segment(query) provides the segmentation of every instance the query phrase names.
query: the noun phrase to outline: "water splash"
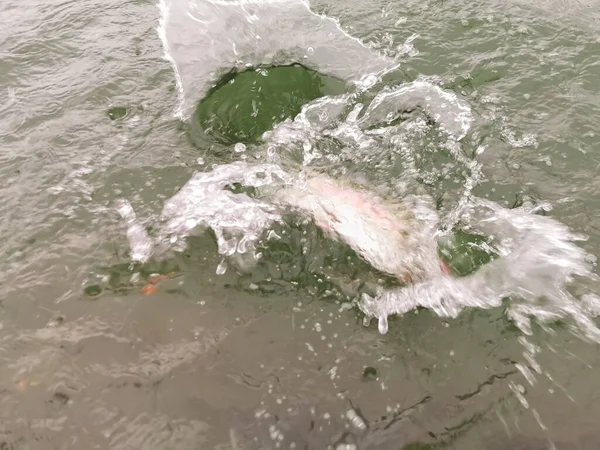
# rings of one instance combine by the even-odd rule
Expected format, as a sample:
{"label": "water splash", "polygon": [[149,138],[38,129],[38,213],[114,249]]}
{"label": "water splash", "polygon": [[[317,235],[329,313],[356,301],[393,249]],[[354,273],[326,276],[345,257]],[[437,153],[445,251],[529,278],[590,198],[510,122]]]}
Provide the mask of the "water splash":
{"label": "water splash", "polygon": [[[360,97],[352,94],[320,98],[304,106],[298,116],[277,125],[263,136],[264,143],[245,152],[267,160],[267,164],[236,163],[214,167],[212,171],[198,173],[173,197],[166,202],[160,218],[160,232],[150,252],[147,238],[129,207],[121,205],[122,214],[128,224],[133,257],[144,261],[158,248],[185,248],[185,237],[195,230],[210,228],[216,233],[219,254],[229,258],[247,254],[256,258],[254,247],[265,231],[291,210],[314,221],[333,236],[344,241],[374,267],[406,281],[419,281],[406,287],[380,293],[375,297],[364,296],[358,305],[367,318],[378,318],[380,332],[387,332],[387,316],[406,313],[417,307],[429,308],[441,316],[455,317],[466,308],[490,308],[499,306],[509,297],[507,316],[527,334],[531,334],[531,317],[543,322],[571,319],[586,338],[600,342],[600,332],[590,318],[590,311],[598,308],[598,299],[590,294],[578,300],[567,289],[575,276],[594,278],[584,251],[573,243],[578,239],[566,226],[527,207],[508,209],[472,196],[472,189],[483,176],[480,164],[463,152],[462,143],[472,127],[473,115],[467,101],[425,79],[419,79],[378,93],[369,105],[355,103]],[[380,174],[382,179],[408,185],[424,175],[413,145],[433,128],[444,136],[433,150],[445,149],[457,164],[455,172],[466,172],[464,190],[455,207],[440,221],[428,195],[410,195],[410,189],[402,188],[402,200],[392,194],[383,197],[375,192],[383,186],[370,184],[372,195],[354,187],[351,196],[343,183],[332,187],[311,168],[315,166],[341,168],[344,159],[369,167],[374,164],[388,171]],[[435,246],[437,236],[457,228],[490,237],[491,249],[501,257],[468,276],[455,279],[440,272]],[[233,193],[224,188],[232,183],[261,188],[259,197]],[[399,154],[404,172],[399,179],[389,169],[389,157]],[[440,222],[446,230],[439,232]]]}
{"label": "water splash", "polygon": [[153,244],[144,227],[140,224],[130,203],[125,200],[119,200],[117,203],[117,209],[127,228],[127,235],[131,251],[131,259],[134,261],[140,261],[145,262],[150,258],[153,248]]}
{"label": "water splash", "polygon": [[570,319],[577,325],[576,330],[591,341],[600,342],[600,331],[590,318],[586,309],[589,302],[583,302],[568,291],[568,286],[576,276],[596,279],[586,258],[586,252],[575,244],[581,237],[574,234],[564,225],[554,219],[535,214],[536,210],[529,208],[506,209],[486,200],[472,197],[469,203],[463,206],[461,220],[465,228],[492,237],[492,246],[501,257],[483,267],[474,274],[458,279],[443,275],[419,284],[382,293],[376,297],[364,296],[359,306],[366,316],[378,319],[380,332],[387,332],[387,320],[389,315],[405,313],[417,307],[425,307],[444,317],[455,317],[466,307],[489,308],[500,306],[505,298],[510,297],[507,315],[526,334],[532,334],[531,323],[532,316],[542,323]]}
{"label": "water splash", "polygon": [[444,131],[456,141],[460,141],[469,131],[473,119],[470,106],[453,92],[445,90],[435,84],[422,80],[416,80],[415,82],[403,84],[397,87],[380,92],[370,104],[360,122],[362,128],[371,127],[377,125],[384,126],[398,119],[401,113],[415,109],[420,108]]}
{"label": "water splash", "polygon": [[234,194],[225,187],[236,182],[247,187],[253,187],[290,182],[291,177],[277,166],[268,164],[250,165],[244,162],[237,162],[232,164],[217,166],[211,171],[197,173],[172,197],[165,203],[158,222],[158,236],[153,241],[137,220],[130,204],[125,199],[119,202],[119,211],[126,222],[133,261],[146,262],[152,256],[163,254],[169,247],[180,251],[185,248],[185,238],[196,231],[211,228],[216,235],[219,254],[226,256],[249,253],[255,256],[251,251],[264,230],[281,218],[275,206],[253,198],[243,193]]}
{"label": "water splash", "polygon": [[[410,171],[413,178],[419,175],[415,163],[414,138],[420,140],[429,131],[434,130],[441,135],[437,144],[449,152],[456,162],[473,173],[474,179],[480,179],[477,163],[465,155],[461,148],[460,142],[470,130],[473,120],[473,115],[468,104],[454,93],[426,80],[419,79],[410,83],[405,83],[395,88],[382,91],[366,107],[361,103],[355,103],[359,97],[353,94],[321,98],[307,104],[293,120],[286,120],[262,136],[269,150],[266,156],[269,161],[279,163],[285,160],[286,155],[292,155],[299,146],[305,147],[308,141],[313,149],[318,148],[320,154],[316,158],[314,152],[296,155],[295,160],[306,165],[317,159],[325,158],[330,162],[338,162],[342,159],[368,163],[373,167],[379,159],[389,167],[389,156],[398,151],[405,171]],[[390,172],[385,178],[392,178],[398,175]]]}
{"label": "water splash", "polygon": [[[159,220],[159,233],[154,243],[138,223],[130,205],[121,202],[120,211],[128,226],[128,232],[133,258],[145,262],[155,253],[162,254],[169,249],[184,250],[186,237],[196,230],[211,228],[216,235],[219,254],[229,257],[252,250],[264,231],[291,209],[314,222],[354,249],[375,268],[406,281],[424,279],[439,273],[434,234],[437,229],[438,218],[430,198],[423,195],[410,195],[404,191],[402,201],[389,191],[385,199],[379,199],[375,191],[368,193],[363,189],[323,177],[309,167],[317,160],[324,158],[331,162],[340,161],[335,147],[328,147],[323,140],[334,138],[347,146],[346,158],[355,160],[363,158],[377,149],[393,148],[404,135],[419,135],[428,124],[419,119],[392,126],[382,123],[381,115],[398,114],[404,109],[413,109],[423,106],[430,111],[436,111],[432,123],[446,133],[449,141],[456,142],[468,131],[471,119],[470,108],[454,94],[421,79],[376,96],[363,116],[358,118],[363,106],[359,104],[346,114],[355,96],[349,94],[318,99],[304,106],[296,118],[279,124],[264,136],[265,143],[257,151],[266,153],[267,164],[252,164],[244,162],[216,166],[210,171],[196,173],[179,192],[166,202]],[[235,183],[248,187],[261,187],[260,199],[231,192],[224,187]],[[418,172],[413,163],[412,176]],[[460,128],[451,128],[456,123],[460,123]],[[410,162],[408,146],[406,158]]]}
{"label": "water splash", "polygon": [[176,115],[181,118],[187,118],[198,103],[221,75],[233,69],[241,70],[250,67],[302,63],[326,75],[339,78],[364,90],[373,85],[381,75],[397,67],[398,63],[393,59],[380,55],[343,31],[338,21],[311,11],[308,3],[302,0],[284,1],[251,1],[159,0],[161,17],[158,30],[168,62],[172,64],[177,82],[180,103]]}

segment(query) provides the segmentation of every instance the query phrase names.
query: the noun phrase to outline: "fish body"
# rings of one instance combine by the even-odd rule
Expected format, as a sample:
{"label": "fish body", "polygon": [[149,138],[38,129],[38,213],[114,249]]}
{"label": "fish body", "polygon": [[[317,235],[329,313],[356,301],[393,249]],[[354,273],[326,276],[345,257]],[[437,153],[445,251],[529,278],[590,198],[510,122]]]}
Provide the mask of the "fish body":
{"label": "fish body", "polygon": [[299,186],[287,187],[277,192],[277,200],[291,207],[301,214],[312,219],[317,226],[334,238],[344,242],[376,269],[396,277],[401,281],[407,283],[426,279],[442,272],[437,255],[437,247],[433,235],[429,234],[430,226],[417,215],[415,210],[408,203],[393,199],[383,198],[348,182],[336,180],[321,174],[310,174]]}

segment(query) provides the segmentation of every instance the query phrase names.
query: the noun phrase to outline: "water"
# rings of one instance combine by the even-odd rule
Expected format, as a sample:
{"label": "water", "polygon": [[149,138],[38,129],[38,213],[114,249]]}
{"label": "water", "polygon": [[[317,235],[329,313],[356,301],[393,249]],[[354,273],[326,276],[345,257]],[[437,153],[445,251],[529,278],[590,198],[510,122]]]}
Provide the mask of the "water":
{"label": "water", "polygon": [[[420,448],[498,449],[597,448],[598,312],[596,197],[596,124],[600,116],[597,65],[599,4],[524,2],[474,4],[456,1],[392,3],[164,2],[157,5],[146,2],[2,3],[0,134],[2,141],[0,207],[1,376],[3,381],[0,435],[5,448],[346,448],[377,449]],[[233,79],[246,84],[263,75],[267,93],[248,90],[247,103],[264,135],[253,143],[222,142],[194,122],[196,105],[229,69],[298,62],[328,77],[316,95],[318,76],[300,77],[289,103],[277,103],[276,89],[288,89],[272,71]],[[390,230],[386,236],[368,216],[357,216],[349,205],[375,199],[377,214],[407,214],[408,235],[421,245],[409,245]],[[365,195],[337,203],[309,181],[318,173],[365,190]],[[424,280],[401,287],[394,261],[411,269],[426,266]],[[439,257],[451,265],[460,278],[439,271]],[[280,124],[269,116],[278,108],[289,112]],[[233,136],[246,126],[234,113]],[[355,233],[353,222],[374,232]]]}

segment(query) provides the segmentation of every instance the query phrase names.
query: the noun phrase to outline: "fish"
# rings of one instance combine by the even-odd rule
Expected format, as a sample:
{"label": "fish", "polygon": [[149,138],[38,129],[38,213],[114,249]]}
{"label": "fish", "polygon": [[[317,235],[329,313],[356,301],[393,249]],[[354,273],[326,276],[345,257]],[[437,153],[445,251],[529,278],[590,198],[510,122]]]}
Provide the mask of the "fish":
{"label": "fish", "polygon": [[[427,280],[444,273],[450,273],[450,268],[439,259],[435,234],[437,230],[437,215],[425,197],[396,197],[380,195],[345,178],[337,178],[306,168],[299,173],[289,174],[275,164],[255,166],[243,162],[214,167],[212,171],[198,173],[163,206],[156,240],[150,238],[137,219],[130,204],[126,201],[119,202],[119,213],[126,222],[133,260],[143,263],[163,252],[160,247],[183,244],[187,235],[197,228],[212,228],[217,236],[220,255],[233,256],[252,248],[255,241],[275,222],[280,222],[285,214],[291,211],[314,222],[328,237],[345,243],[374,268],[395,278],[405,285]],[[242,185],[258,187],[262,193],[254,199],[242,193],[235,194],[225,189],[226,184],[239,181]],[[257,258],[250,258],[249,264],[256,263]],[[153,285],[147,291],[155,291]]]}
{"label": "fish", "polygon": [[432,218],[433,209],[428,209],[429,215],[419,214],[419,208],[424,209],[423,204],[378,195],[345,179],[335,179],[323,174],[308,173],[299,184],[284,187],[275,192],[275,201],[292,209],[300,215],[310,219],[329,237],[344,242],[373,267],[396,278],[401,282],[407,284],[425,280],[450,271],[449,267],[439,259]]}

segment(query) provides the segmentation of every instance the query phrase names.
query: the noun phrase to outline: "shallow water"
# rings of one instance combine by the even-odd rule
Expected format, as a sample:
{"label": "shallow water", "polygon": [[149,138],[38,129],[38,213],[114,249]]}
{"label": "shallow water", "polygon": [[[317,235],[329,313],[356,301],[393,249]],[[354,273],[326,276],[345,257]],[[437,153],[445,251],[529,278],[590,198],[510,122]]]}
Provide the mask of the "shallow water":
{"label": "shallow water", "polygon": [[[310,3],[197,3],[191,19],[185,2],[7,2],[0,7],[4,25],[0,31],[0,131],[1,217],[0,440],[5,448],[211,448],[218,449],[325,448],[396,449],[400,448],[515,449],[596,449],[600,444],[596,381],[599,374],[595,270],[600,233],[597,227],[597,124],[600,117],[597,54],[600,43],[598,2],[503,2]],[[200,192],[188,180],[235,161],[275,165],[291,176],[306,167],[353,180],[394,198],[422,195],[436,206],[439,245],[464,277],[436,280],[404,290],[373,269],[345,244],[329,239],[311,224],[276,210],[268,182],[247,190],[247,209],[261,216],[236,215],[235,208],[222,208],[224,198],[239,208],[241,197],[209,182]],[[274,127],[260,143],[236,149],[206,136],[189,117],[209,87],[234,66],[298,62],[347,84],[348,92],[333,99],[316,99],[298,118]],[[130,204],[140,231],[160,239],[164,223],[170,239],[158,241],[165,255],[134,265],[121,200]],[[387,334],[362,324],[370,303],[354,304],[360,294],[372,295],[381,286],[388,301],[376,305],[403,314],[387,318]],[[229,258],[245,232],[262,259]],[[188,212],[213,230],[174,230],[182,236],[172,243],[172,224],[187,224]],[[203,198],[209,192],[215,208],[183,210],[176,199]],[[164,275],[151,296],[139,292],[155,274]]]}

